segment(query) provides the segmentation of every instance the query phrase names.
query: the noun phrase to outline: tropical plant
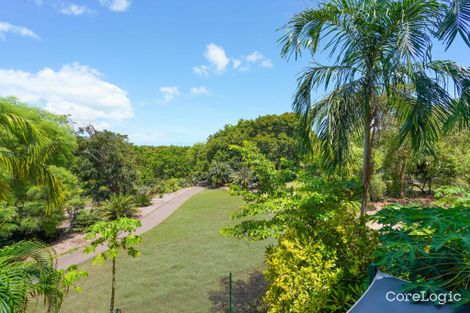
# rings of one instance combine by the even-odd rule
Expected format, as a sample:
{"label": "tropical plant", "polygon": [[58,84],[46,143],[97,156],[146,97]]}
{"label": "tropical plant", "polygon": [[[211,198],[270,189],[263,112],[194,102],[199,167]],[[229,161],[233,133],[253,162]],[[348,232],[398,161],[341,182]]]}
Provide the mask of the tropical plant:
{"label": "tropical plant", "polygon": [[[352,137],[363,139],[362,195],[361,214],[365,215],[370,193],[370,180],[373,173],[372,153],[374,137],[381,126],[382,116],[388,111],[400,124],[398,143],[409,137],[412,149],[431,152],[443,126],[458,111],[463,119],[468,119],[470,70],[451,61],[436,61],[431,58],[432,37],[437,33],[449,44],[457,32],[468,37],[468,4],[460,6],[461,1],[454,1],[457,14],[439,0],[402,0],[396,1],[356,0],[348,1],[334,0],[320,4],[317,8],[306,10],[294,16],[285,27],[286,34],[281,38],[283,57],[300,57],[304,49],[315,55],[321,49],[328,52],[335,60],[332,65],[314,64],[303,71],[298,80],[298,86],[293,103],[293,110],[301,116],[302,137],[307,148],[312,142],[312,137],[319,141],[326,168],[333,169],[345,162]],[[312,101],[312,91],[322,86],[328,94],[319,100]],[[450,86],[455,87],[455,98],[450,90]]]}
{"label": "tropical plant", "polygon": [[163,180],[158,180],[154,188],[155,193],[162,195],[165,193],[171,193],[176,191],[182,188],[182,182],[180,179],[176,178],[169,178],[171,179]]}
{"label": "tropical plant", "polygon": [[55,176],[51,174],[45,163],[48,157],[48,151],[43,151],[42,147],[48,140],[35,124],[17,115],[6,113],[0,113],[0,131],[7,136],[14,137],[19,143],[12,148],[0,145],[0,166],[4,172],[0,176],[0,198],[4,200],[10,190],[9,175],[24,178],[32,179],[38,184],[46,187],[48,203],[48,208],[59,207],[63,200],[63,189],[61,183]]}
{"label": "tropical plant", "polygon": [[470,302],[470,296],[467,292],[470,285],[470,226],[470,208],[467,201],[448,208],[391,205],[383,209],[372,217],[383,226],[380,230],[380,239],[381,243],[376,253],[376,263],[386,272],[401,277],[410,281],[407,289],[434,293],[455,292],[462,294],[462,304]]}
{"label": "tropical plant", "polygon": [[134,234],[137,228],[141,226],[141,222],[139,220],[126,218],[118,218],[120,219],[109,221],[101,221],[91,226],[88,230],[87,240],[94,240],[85,250],[86,253],[93,253],[99,245],[106,245],[107,249],[103,252],[100,253],[94,258],[93,263],[101,264],[108,259],[112,259],[112,279],[111,290],[110,313],[113,313],[115,308],[116,273],[116,262],[120,249],[125,250],[129,256],[136,257],[141,253],[133,246],[143,241],[140,237]]}
{"label": "tropical plant", "polygon": [[233,171],[229,164],[224,162],[218,161],[213,161],[209,169],[209,179],[212,186],[218,187],[223,185],[229,182],[232,171]]}
{"label": "tropical plant", "polygon": [[97,222],[102,220],[102,216],[101,212],[97,209],[93,208],[84,208],[76,213],[73,218],[72,220],[71,229],[74,231],[80,231],[80,232],[85,230],[89,227]]}
{"label": "tropical plant", "polygon": [[[38,296],[43,297],[48,312],[55,312],[59,310],[63,295],[63,292],[60,287],[63,278],[62,273],[54,269],[51,251],[42,243],[30,241],[25,241],[0,248],[0,306],[3,312],[25,312],[29,302]],[[0,145],[0,167],[3,171],[0,177],[0,198],[5,198],[10,190],[10,183],[9,176],[13,176],[33,180],[40,186],[44,186],[47,197],[46,213],[50,212],[52,208],[60,207],[63,201],[63,187],[57,178],[51,174],[44,161],[48,158],[48,152],[41,149],[48,139],[39,131],[35,124],[19,116],[8,113],[0,113],[0,130],[5,136],[15,140],[16,144],[11,147]],[[11,226],[11,220],[7,218],[7,224]],[[5,226],[3,220],[0,229]]]}
{"label": "tropical plant", "polygon": [[59,312],[60,306],[62,302],[65,290],[61,286],[63,273],[54,269],[53,251],[43,243],[36,241],[22,241],[9,245],[5,246],[0,249],[0,312],[26,312],[29,303],[39,298],[43,298],[47,312]]}
{"label": "tropical plant", "polygon": [[129,195],[119,194],[111,194],[110,199],[103,202],[101,207],[105,218],[109,220],[115,220],[126,217],[130,217],[134,216],[137,211],[134,205],[133,197]]}
{"label": "tropical plant", "polygon": [[146,186],[143,186],[137,189],[135,196],[134,194],[133,199],[135,205],[140,206],[147,206],[151,204],[152,203],[152,199],[151,188]]}
{"label": "tropical plant", "polygon": [[465,206],[470,207],[470,192],[463,187],[449,186],[442,186],[435,191],[434,197],[435,201],[434,202],[435,205],[441,207],[446,208],[458,206]]}
{"label": "tropical plant", "polygon": [[237,171],[232,172],[230,176],[232,182],[237,185],[241,186],[243,188],[249,188],[252,184],[254,179],[252,170],[248,167],[243,166]]}

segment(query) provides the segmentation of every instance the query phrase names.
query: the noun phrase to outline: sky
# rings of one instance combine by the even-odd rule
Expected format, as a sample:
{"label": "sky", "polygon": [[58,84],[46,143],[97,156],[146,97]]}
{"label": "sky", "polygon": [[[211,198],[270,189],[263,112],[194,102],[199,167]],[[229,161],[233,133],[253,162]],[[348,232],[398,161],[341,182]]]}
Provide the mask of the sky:
{"label": "sky", "polygon": [[[296,86],[296,77],[310,59],[288,62],[280,57],[278,40],[282,33],[279,29],[296,13],[315,4],[308,0],[51,0],[0,0],[0,96],[15,96],[20,100],[58,114],[66,114],[79,125],[92,124],[101,129],[107,129],[128,135],[131,143],[151,145],[188,145],[203,141],[226,124],[234,124],[240,119],[254,118],[260,115],[284,113],[291,110],[291,99]],[[470,50],[458,39],[447,52],[437,43],[434,49],[435,58],[453,59],[468,67]]]}

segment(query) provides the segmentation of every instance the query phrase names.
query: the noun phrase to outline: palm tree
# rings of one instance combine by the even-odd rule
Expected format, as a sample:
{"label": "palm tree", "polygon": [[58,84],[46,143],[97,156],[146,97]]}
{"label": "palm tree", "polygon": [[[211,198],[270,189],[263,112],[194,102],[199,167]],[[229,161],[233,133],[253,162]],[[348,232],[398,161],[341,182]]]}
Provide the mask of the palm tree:
{"label": "palm tree", "polygon": [[228,163],[214,160],[211,164],[209,170],[209,178],[211,185],[216,187],[221,186],[229,182],[230,181],[230,177],[233,171],[229,164]]}
{"label": "palm tree", "polygon": [[249,167],[243,166],[237,171],[232,172],[230,176],[232,182],[241,187],[247,189],[249,189],[253,182],[253,178],[254,178],[253,172]]}
{"label": "palm tree", "polygon": [[120,218],[130,217],[134,216],[137,210],[134,205],[133,201],[133,197],[129,195],[117,194],[112,194],[109,200],[104,201],[103,206],[103,212],[105,216],[108,220],[116,220]]}
{"label": "palm tree", "polygon": [[[370,195],[370,183],[372,171],[372,155],[374,136],[379,128],[385,111],[398,121],[400,128],[398,144],[408,137],[414,150],[431,152],[445,122],[463,107],[468,108],[469,69],[450,61],[436,61],[431,58],[432,37],[439,32],[448,44],[454,39],[452,23],[444,24],[448,7],[436,0],[333,0],[314,9],[308,9],[294,16],[285,27],[286,33],[280,40],[282,44],[281,56],[289,58],[292,54],[298,59],[304,49],[316,55],[320,48],[333,58],[333,64],[325,65],[315,62],[301,73],[293,102],[293,110],[300,115],[303,131],[302,136],[307,147],[311,148],[312,139],[319,142],[326,168],[331,170],[345,163],[351,138],[363,137],[362,196],[361,215],[365,214]],[[312,91],[322,86],[326,94],[323,98],[312,102]],[[460,10],[459,21],[468,21],[468,4],[463,15]],[[455,95],[450,88],[455,86]],[[468,29],[459,24],[459,28]]]}
{"label": "palm tree", "polygon": [[[59,271],[55,270],[51,250],[42,243],[35,241],[25,241],[0,247],[0,312],[25,312],[29,301],[40,296],[44,298],[48,312],[58,312],[63,296],[60,286],[62,275]],[[3,135],[15,138],[18,144],[13,149],[0,145],[0,167],[4,175],[0,175],[0,198],[6,198],[10,189],[8,176],[31,179],[47,188],[49,202],[46,214],[50,209],[60,207],[63,200],[63,188],[59,181],[49,172],[45,163],[48,153],[43,151],[42,146],[47,140],[33,123],[14,114],[0,113],[0,129]]]}

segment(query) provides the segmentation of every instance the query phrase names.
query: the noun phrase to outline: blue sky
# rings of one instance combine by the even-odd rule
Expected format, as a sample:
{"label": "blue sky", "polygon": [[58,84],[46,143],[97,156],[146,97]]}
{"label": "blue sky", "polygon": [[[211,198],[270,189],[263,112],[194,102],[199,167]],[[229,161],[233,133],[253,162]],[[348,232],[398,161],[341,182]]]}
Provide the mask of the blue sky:
{"label": "blue sky", "polygon": [[[287,62],[279,58],[279,47],[276,42],[281,34],[275,30],[285,24],[292,15],[314,3],[306,0],[197,0],[87,0],[1,0],[0,5],[0,96],[14,95],[29,103],[42,106],[53,112],[70,115],[77,123],[90,123],[129,135],[131,141],[140,144],[164,145],[171,144],[186,145],[202,141],[227,123],[234,124],[241,118],[252,118],[263,114],[289,112],[292,93],[295,89],[296,76],[307,60],[300,62]],[[469,66],[468,49],[461,42],[457,43],[446,52],[436,44],[435,57],[452,59]]]}

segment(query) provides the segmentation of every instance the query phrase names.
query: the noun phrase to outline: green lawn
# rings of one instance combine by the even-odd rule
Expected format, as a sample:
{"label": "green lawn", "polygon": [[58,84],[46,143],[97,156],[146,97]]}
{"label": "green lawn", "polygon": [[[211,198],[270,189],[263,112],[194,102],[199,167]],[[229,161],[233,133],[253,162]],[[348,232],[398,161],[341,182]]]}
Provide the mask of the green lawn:
{"label": "green lawn", "polygon": [[[263,265],[264,248],[267,243],[256,243],[221,237],[218,233],[219,228],[232,223],[228,215],[238,208],[242,199],[230,195],[226,190],[206,190],[192,197],[170,217],[157,227],[143,235],[143,242],[140,246],[142,255],[134,259],[126,256],[118,258],[117,285],[117,303],[124,313],[130,312],[149,313],[161,312],[168,313],[211,312],[211,302],[208,294],[221,289],[220,279],[227,276],[229,272],[233,272],[234,280],[247,277],[250,272],[262,269]],[[89,272],[89,277],[82,280],[80,284],[84,291],[80,294],[70,291],[60,312],[82,313],[89,312],[109,312],[110,281],[111,277],[109,264],[91,266],[91,262],[87,262],[79,266]]]}

